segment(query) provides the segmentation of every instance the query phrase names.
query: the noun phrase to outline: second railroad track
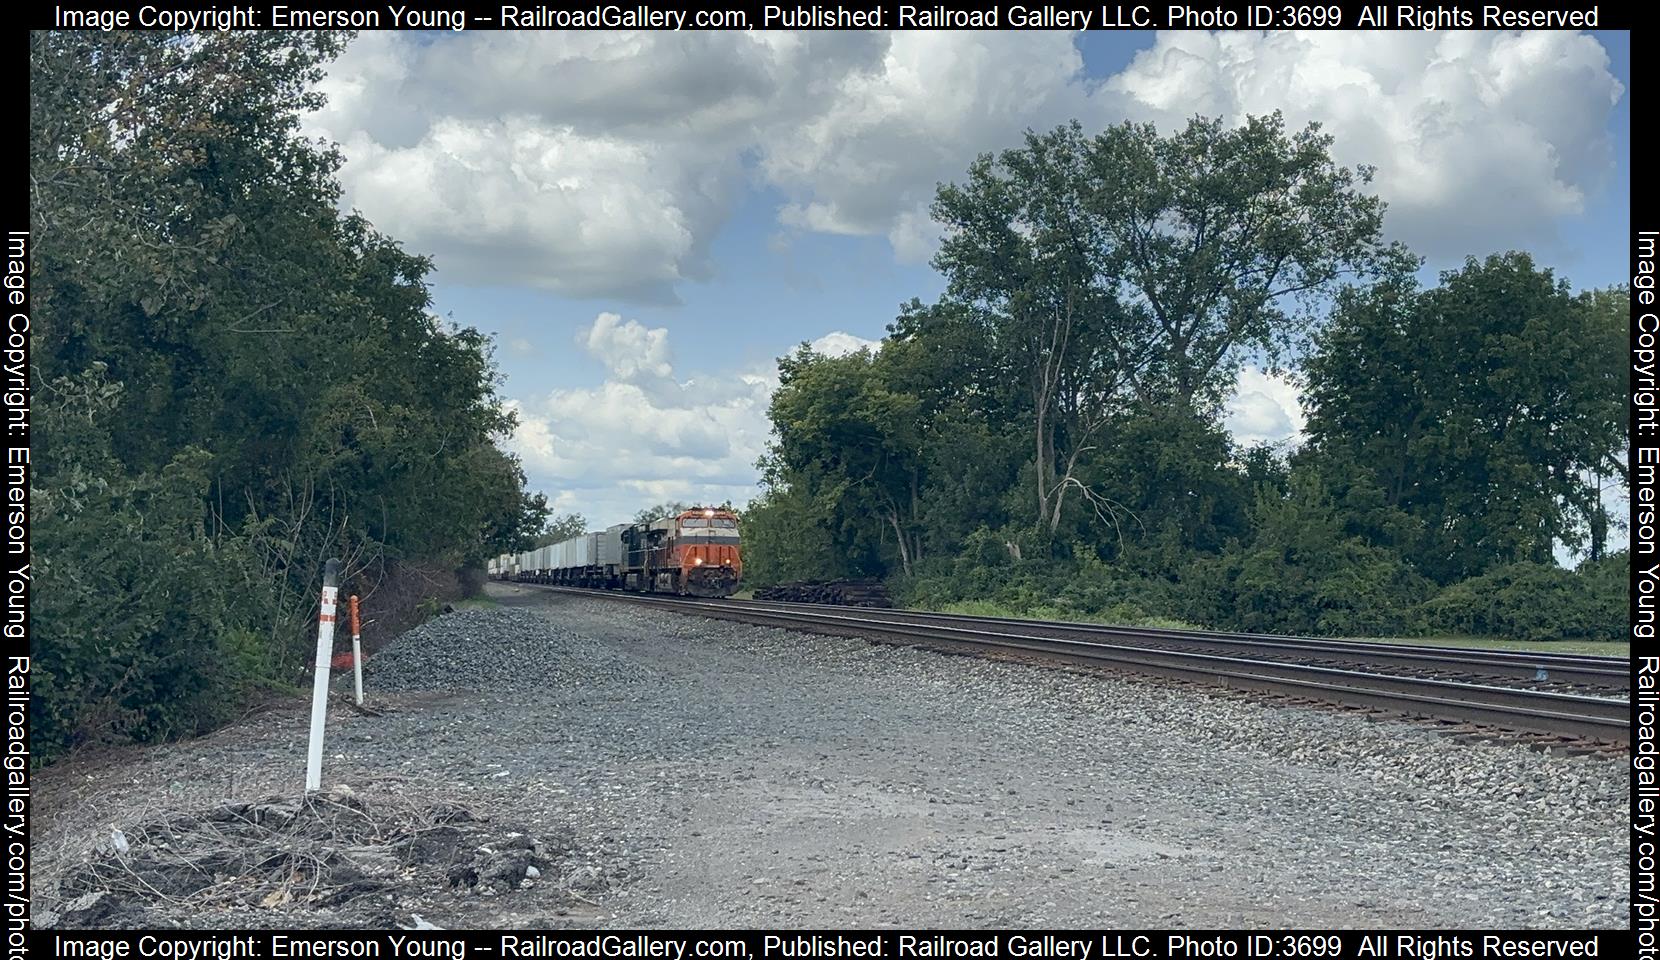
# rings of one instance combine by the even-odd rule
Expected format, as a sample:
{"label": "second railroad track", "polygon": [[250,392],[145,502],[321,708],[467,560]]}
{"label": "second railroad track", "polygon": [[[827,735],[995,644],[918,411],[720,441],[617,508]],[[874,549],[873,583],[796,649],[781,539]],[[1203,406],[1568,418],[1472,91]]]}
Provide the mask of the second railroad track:
{"label": "second railroad track", "polygon": [[1224,687],[1381,710],[1398,714],[1604,744],[1629,743],[1629,664],[1619,658],[1128,627],[762,601],[694,599],[591,590],[569,591],[725,620],[964,652],[990,653],[1109,668]]}

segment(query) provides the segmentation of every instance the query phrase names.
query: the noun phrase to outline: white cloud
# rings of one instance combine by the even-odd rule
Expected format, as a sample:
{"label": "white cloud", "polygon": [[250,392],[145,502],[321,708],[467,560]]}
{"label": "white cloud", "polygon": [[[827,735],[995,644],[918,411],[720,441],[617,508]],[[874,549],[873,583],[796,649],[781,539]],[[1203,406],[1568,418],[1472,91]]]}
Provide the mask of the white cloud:
{"label": "white cloud", "polygon": [[1257,367],[1246,365],[1239,371],[1234,392],[1225,406],[1224,424],[1237,443],[1248,446],[1260,443],[1293,445],[1300,443],[1306,420],[1296,386],[1283,376],[1267,373]]}
{"label": "white cloud", "polygon": [[1582,211],[1587,196],[1611,169],[1612,149],[1606,131],[1610,111],[1625,91],[1609,71],[1608,54],[1592,36],[1565,32],[1336,32],[1309,33],[1167,32],[1107,84],[1125,113],[1171,129],[1195,113],[1237,120],[1281,109],[1293,130],[1316,120],[1334,137],[1333,154],[1343,165],[1371,164],[1378,167],[1373,189],[1390,204],[1385,226],[1392,236],[1433,258],[1483,255],[1549,237],[1555,218]]}
{"label": "white cloud", "polygon": [[671,302],[676,282],[705,273],[701,244],[721,216],[721,203],[684,182],[684,170],[659,147],[604,137],[584,137],[567,128],[549,128],[519,117],[496,120],[437,119],[413,146],[385,147],[358,133],[342,142],[349,160],[341,175],[350,203],[366,212],[380,228],[433,255],[444,278],[538,287],[573,296],[624,295],[640,301]]}
{"label": "white cloud", "polygon": [[334,66],[322,86],[331,103],[310,119],[311,132],[340,141],[347,162],[340,173],[347,203],[364,211],[380,227],[435,258],[442,280],[528,286],[575,296],[616,296],[640,302],[673,302],[678,282],[708,276],[707,246],[725,216],[741,164],[738,149],[754,140],[752,115],[773,95],[764,45],[733,37],[546,32],[526,35],[478,34],[437,38],[381,33],[363,33]]}
{"label": "white cloud", "polygon": [[604,312],[578,339],[607,367],[609,377],[595,388],[556,389],[542,396],[511,403],[520,422],[508,446],[521,457],[532,485],[549,493],[556,510],[583,512],[594,525],[621,522],[646,505],[672,499],[703,502],[746,501],[756,493],[754,462],[763,454],[770,427],[765,411],[778,382],[776,368],[721,372],[712,376],[676,377],[669,359],[668,331]]}
{"label": "white cloud", "polygon": [[1074,35],[1062,32],[549,33],[362,34],[322,84],[331,102],[310,120],[311,131],[342,143],[346,200],[414,249],[435,255],[443,281],[528,285],[576,296],[671,303],[683,281],[710,276],[709,247],[742,189],[761,184],[784,195],[777,222],[787,230],[886,237],[902,262],[925,262],[939,242],[928,208],[938,181],[960,178],[975,154],[1016,145],[1025,128],[1043,130],[1074,116],[1092,130],[1128,117],[1155,120],[1168,132],[1196,113],[1229,118],[1283,109],[1294,127],[1316,119],[1334,136],[1339,161],[1377,165],[1376,189],[1391,203],[1390,232],[1432,256],[1483,253],[1547,237],[1554,218],[1579,211],[1611,167],[1606,118],[1623,91],[1594,37],[1566,32],[1466,32],[1164,33],[1119,74],[1102,82],[1086,78]]}
{"label": "white cloud", "polygon": [[436,259],[442,280],[528,285],[576,296],[610,296],[645,302],[673,302],[677,283],[709,275],[708,245],[730,211],[734,195],[755,174],[787,195],[778,222],[799,231],[888,236],[902,260],[925,261],[938,239],[925,210],[937,181],[959,175],[976,151],[1007,146],[1027,124],[1046,125],[1072,115],[1084,101],[1080,56],[1066,34],[890,33],[836,32],[790,34],[636,34],[606,33],[467,34],[435,39],[383,33],[364,33],[332,68],[322,87],[330,105],[310,118],[309,132],[340,142],[347,162],[341,173],[346,202],[364,211],[378,226]]}
{"label": "white cloud", "polygon": [[825,109],[779,124],[774,137],[760,146],[761,168],[768,179],[793,198],[779,213],[786,226],[831,233],[887,236],[898,258],[912,263],[926,260],[937,243],[938,231],[926,212],[938,182],[960,178],[977,153],[1015,146],[1025,128],[1045,129],[1072,117],[1094,115],[1080,55],[1070,34],[1050,31],[1015,33],[949,31],[888,33],[880,61],[840,78]]}
{"label": "white cloud", "polygon": [[607,312],[598,315],[588,331],[578,334],[577,340],[593,355],[603,361],[614,375],[623,380],[631,380],[643,374],[659,378],[670,377],[672,373],[667,328],[647,328],[635,320],[625,320],[618,314]]}
{"label": "white cloud", "polygon": [[834,331],[812,341],[808,346],[815,352],[832,357],[845,356],[866,349],[878,349],[882,341],[863,338],[841,331]]}

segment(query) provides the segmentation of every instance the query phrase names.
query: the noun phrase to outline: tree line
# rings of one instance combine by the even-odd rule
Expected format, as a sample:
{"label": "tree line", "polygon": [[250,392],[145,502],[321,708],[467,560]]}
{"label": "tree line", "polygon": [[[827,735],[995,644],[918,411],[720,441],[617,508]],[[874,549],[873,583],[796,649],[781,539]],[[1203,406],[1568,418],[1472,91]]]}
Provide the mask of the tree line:
{"label": "tree line", "polygon": [[[887,575],[904,598],[927,607],[983,601],[1014,612],[1194,623],[1215,628],[1356,635],[1446,631],[1538,638],[1619,638],[1625,616],[1625,557],[1609,554],[1608,490],[1624,482],[1626,288],[1578,292],[1520,251],[1470,259],[1428,289],[1415,279],[1423,261],[1383,236],[1384,202],[1365,190],[1373,171],[1338,166],[1317,124],[1291,132],[1278,114],[1232,126],[1198,117],[1168,136],[1146,124],[1124,123],[1089,136],[1077,122],[1026,137],[1021,147],[978,157],[961,181],[940,186],[931,212],[946,232],[934,264],[947,282],[937,302],[905,304],[879,349],[832,358],[803,347],[781,361],[781,384],[769,408],[776,438],[761,465],[764,494],[745,511],[746,567],[753,582]],[[1237,445],[1222,424],[1229,395],[1245,362],[1296,377],[1308,418],[1296,449]],[[1555,563],[1559,548],[1586,557],[1576,573]]]}
{"label": "tree line", "polygon": [[30,35],[30,197],[35,245],[30,277],[37,303],[30,365],[35,391],[30,508],[33,570],[33,740],[38,757],[96,738],[150,739],[194,732],[239,714],[259,689],[289,685],[307,658],[322,561],[341,556],[350,588],[371,594],[405,570],[429,576],[477,566],[496,546],[525,544],[546,518],[545,502],[525,493],[521,467],[494,444],[514,423],[499,399],[486,336],[430,314],[430,265],[356,215],[339,213],[338,152],[300,134],[300,117],[321,105],[314,85],[347,38],[336,33],[35,32]]}

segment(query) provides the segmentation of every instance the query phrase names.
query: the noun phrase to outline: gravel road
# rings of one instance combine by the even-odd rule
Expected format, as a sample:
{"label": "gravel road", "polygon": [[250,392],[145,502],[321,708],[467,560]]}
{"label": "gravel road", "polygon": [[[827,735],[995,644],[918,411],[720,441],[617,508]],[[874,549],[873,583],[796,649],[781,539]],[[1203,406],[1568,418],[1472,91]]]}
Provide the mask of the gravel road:
{"label": "gravel road", "polygon": [[[1547,755],[1524,746],[1462,743],[1420,726],[1165,685],[720,622],[513,585],[489,585],[502,607],[452,613],[403,636],[371,663],[365,687],[380,716],[333,709],[324,783],[347,785],[372,804],[391,797],[457,804],[477,813],[489,836],[561,837],[532,879],[499,891],[420,879],[318,912],[272,915],[272,922],[393,925],[417,912],[439,926],[747,926],[1616,927],[1627,918],[1626,768],[1617,758]],[[304,767],[305,712],[279,709],[191,743],[80,756],[41,773],[33,881],[46,904],[62,910],[112,829],[156,814],[298,791]],[[188,925],[255,924],[247,909],[171,905],[164,917]]]}

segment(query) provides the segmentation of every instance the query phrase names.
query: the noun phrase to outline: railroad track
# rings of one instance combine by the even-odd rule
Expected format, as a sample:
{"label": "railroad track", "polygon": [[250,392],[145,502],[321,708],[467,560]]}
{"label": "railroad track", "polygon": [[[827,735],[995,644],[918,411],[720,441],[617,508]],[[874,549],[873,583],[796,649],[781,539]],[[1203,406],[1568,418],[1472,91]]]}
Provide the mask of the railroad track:
{"label": "railroad track", "polygon": [[[1604,744],[1629,743],[1629,666],[1618,658],[1480,650],[1097,625],[786,603],[670,597],[556,587],[548,589],[596,596],[728,620],[824,634],[858,637],[960,652],[994,653],[1108,668],[1242,690],[1369,708],[1405,715]],[[1545,688],[1549,683],[1571,685],[1573,690]]]}
{"label": "railroad track", "polygon": [[[1062,621],[1031,620],[886,609],[834,608],[851,610],[878,619],[917,624],[983,625],[988,629],[1022,635],[1060,637],[1226,655],[1236,653],[1259,659],[1338,667],[1362,665],[1375,672],[1388,672],[1415,677],[1512,686],[1561,692],[1628,696],[1630,677],[1629,662],[1621,658],[1539,652],[1521,652],[1286,636],[1104,625]],[[777,602],[740,601],[788,610],[825,610],[823,606]]]}

